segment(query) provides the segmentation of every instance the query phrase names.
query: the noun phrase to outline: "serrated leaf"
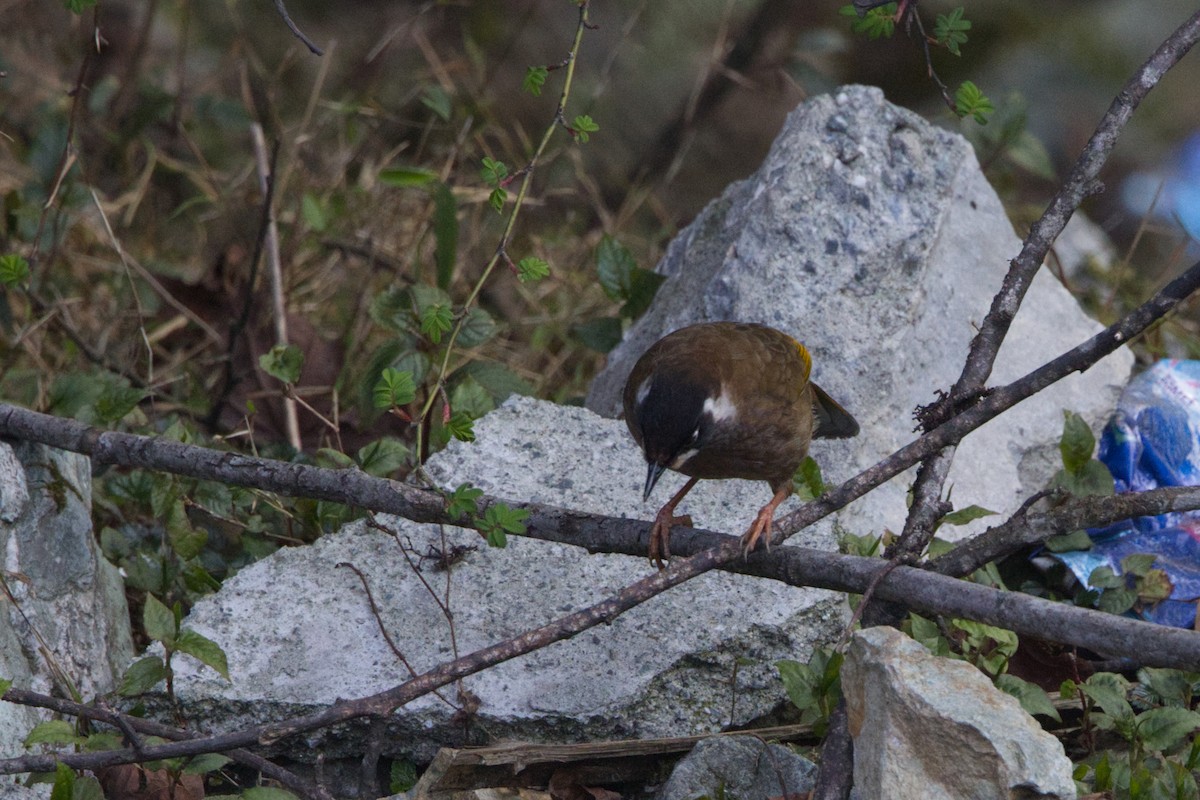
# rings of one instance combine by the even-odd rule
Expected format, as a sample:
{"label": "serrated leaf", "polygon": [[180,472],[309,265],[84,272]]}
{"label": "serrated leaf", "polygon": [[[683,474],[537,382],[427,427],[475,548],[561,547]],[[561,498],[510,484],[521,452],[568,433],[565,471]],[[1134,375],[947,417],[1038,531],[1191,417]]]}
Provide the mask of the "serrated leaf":
{"label": "serrated leaf", "polygon": [[1061,717],[1045,690],[1038,686],[1011,674],[1003,674],[996,677],[995,686],[1018,699],[1023,709],[1030,715],[1042,715],[1061,723]]}
{"label": "serrated leaf", "polygon": [[534,96],[540,96],[544,85],[547,79],[549,72],[545,66],[532,66],[527,68],[522,84],[522,89],[530,94]]}
{"label": "serrated leaf", "polygon": [[457,215],[458,207],[452,192],[445,184],[438,183],[433,192],[434,203],[433,222],[435,249],[434,255],[438,287],[444,290],[449,288],[453,277],[457,254],[457,244],[459,229]]}
{"label": "serrated leaf", "polygon": [[395,407],[401,407],[412,402],[415,397],[415,387],[412,376],[409,372],[397,370],[389,367],[383,370],[373,390],[373,403],[376,408],[385,409]]}
{"label": "serrated leaf", "polygon": [[466,348],[475,347],[488,341],[496,335],[497,326],[492,316],[482,308],[474,307],[468,311],[461,328],[457,342],[462,347]]}
{"label": "serrated leaf", "polygon": [[620,342],[623,334],[622,323],[620,317],[601,317],[581,323],[572,327],[572,332],[586,347],[601,353],[608,353]]}
{"label": "serrated leaf", "polygon": [[143,610],[143,627],[147,635],[153,640],[162,642],[168,646],[173,646],[176,630],[175,614],[152,594],[147,594]]}
{"label": "serrated leaf", "polygon": [[356,455],[356,460],[363,471],[374,476],[385,477],[406,465],[410,451],[404,443],[393,437],[382,437],[361,448]]}
{"label": "serrated leaf", "polygon": [[6,254],[0,257],[0,284],[7,286],[15,286],[24,284],[28,282],[31,274],[28,262],[24,257],[14,254]]}
{"label": "serrated leaf", "polygon": [[550,272],[550,264],[541,258],[531,256],[520,259],[517,265],[517,269],[518,279],[523,283],[535,281],[543,279],[549,276]]}
{"label": "serrated leaf", "polygon": [[185,629],[179,633],[175,648],[180,652],[187,653],[216,671],[228,681],[229,679],[227,658],[222,648],[213,641],[191,629]]}
{"label": "serrated leaf", "polygon": [[73,770],[65,764],[60,762],[56,764],[55,776],[50,796],[50,800],[72,800],[76,776]]}
{"label": "serrated leaf", "polygon": [[1194,732],[1200,728],[1200,714],[1186,709],[1175,707],[1163,707],[1149,710],[1138,715],[1136,728],[1137,734],[1146,750],[1161,751],[1170,749],[1181,743]]}
{"label": "serrated leaf", "polygon": [[139,696],[151,690],[166,677],[166,670],[162,659],[154,656],[150,656],[138,660],[127,669],[117,690],[120,695],[128,697]]}
{"label": "serrated leaf", "polygon": [[73,725],[64,720],[52,720],[37,724],[29,732],[23,742],[24,746],[28,748],[38,744],[61,745],[73,745],[79,740]]}
{"label": "serrated leaf", "polygon": [[285,383],[294,384],[298,382],[304,363],[304,356],[302,351],[294,345],[287,345],[277,344],[267,353],[260,356],[258,361],[260,368],[272,376]]}
{"label": "serrated leaf", "polygon": [[1120,561],[1123,574],[1130,574],[1140,576],[1147,574],[1153,567],[1156,557],[1154,554],[1141,553],[1135,553],[1126,556]]}
{"label": "serrated leaf", "polygon": [[497,362],[480,360],[468,363],[454,373],[453,380],[457,380],[459,375],[468,375],[475,379],[491,396],[497,406],[511,395],[533,396],[535,390],[529,383],[514,373],[505,365]]}
{"label": "serrated leaf", "polygon": [[1078,689],[1097,706],[1114,719],[1119,718],[1133,719],[1133,711],[1126,697],[1129,686],[1128,682],[1120,676],[1110,673],[1096,673],[1088,678],[1083,684],[1078,685]]}
{"label": "serrated leaf", "polygon": [[475,379],[468,375],[460,380],[450,393],[451,406],[455,411],[464,412],[473,419],[478,419],[494,409],[495,405],[493,398]]}

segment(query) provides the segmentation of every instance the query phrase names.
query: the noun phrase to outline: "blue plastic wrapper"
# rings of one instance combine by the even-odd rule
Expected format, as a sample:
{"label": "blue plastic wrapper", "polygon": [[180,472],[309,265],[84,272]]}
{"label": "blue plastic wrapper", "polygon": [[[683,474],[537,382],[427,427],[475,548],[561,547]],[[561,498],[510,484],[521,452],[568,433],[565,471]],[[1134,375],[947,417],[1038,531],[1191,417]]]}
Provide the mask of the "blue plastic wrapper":
{"label": "blue plastic wrapper", "polygon": [[[1116,492],[1141,491],[1161,487],[1200,484],[1200,361],[1162,360],[1135,378],[1123,392],[1116,412],[1101,437],[1098,458],[1112,471]],[[1055,554],[1085,586],[1089,576],[1096,567],[1109,566],[1119,575],[1121,558],[1137,553],[1154,554],[1154,567],[1167,572],[1173,587],[1170,599],[1138,611],[1142,618],[1165,625],[1191,628],[1195,625],[1197,600],[1200,596],[1200,512],[1184,512],[1141,518],[1088,532],[1094,543],[1091,550]]]}

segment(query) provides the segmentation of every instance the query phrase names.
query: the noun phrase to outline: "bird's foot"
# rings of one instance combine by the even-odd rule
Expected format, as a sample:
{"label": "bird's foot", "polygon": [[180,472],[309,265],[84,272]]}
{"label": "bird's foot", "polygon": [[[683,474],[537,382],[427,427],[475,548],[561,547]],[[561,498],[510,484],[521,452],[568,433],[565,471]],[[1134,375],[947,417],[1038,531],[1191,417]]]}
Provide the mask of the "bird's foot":
{"label": "bird's foot", "polygon": [[671,528],[676,525],[692,527],[693,523],[692,519],[689,515],[675,516],[673,506],[667,504],[657,514],[651,530],[649,550],[649,557],[652,564],[659,570],[663,570],[670,558],[669,538]]}
{"label": "bird's foot", "polygon": [[756,548],[760,539],[764,539],[769,553],[771,542],[774,505],[769,503],[759,511],[753,523],[742,537],[742,550],[743,558],[748,557]]}

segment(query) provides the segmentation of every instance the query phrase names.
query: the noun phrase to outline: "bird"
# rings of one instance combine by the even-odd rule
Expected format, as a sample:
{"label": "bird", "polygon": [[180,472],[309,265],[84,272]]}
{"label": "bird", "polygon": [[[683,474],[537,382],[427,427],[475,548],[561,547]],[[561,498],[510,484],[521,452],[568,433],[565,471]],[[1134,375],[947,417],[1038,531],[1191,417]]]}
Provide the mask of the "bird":
{"label": "bird", "polygon": [[855,418],[810,379],[811,356],[803,344],[780,330],[758,323],[708,322],[681,328],[656,341],[636,362],[623,388],[624,417],[631,435],[643,452],[647,466],[642,502],[646,501],[667,468],[690,478],[658,512],[651,529],[649,558],[661,570],[670,558],[669,537],[673,524],[691,525],[691,517],[674,515],[676,507],[699,480],[736,478],[767,481],[774,495],[763,507],[742,537],[743,555],[750,554],[764,537],[769,548],[774,512],[792,492],[792,476],[805,458],[812,438],[850,438],[861,430]]}

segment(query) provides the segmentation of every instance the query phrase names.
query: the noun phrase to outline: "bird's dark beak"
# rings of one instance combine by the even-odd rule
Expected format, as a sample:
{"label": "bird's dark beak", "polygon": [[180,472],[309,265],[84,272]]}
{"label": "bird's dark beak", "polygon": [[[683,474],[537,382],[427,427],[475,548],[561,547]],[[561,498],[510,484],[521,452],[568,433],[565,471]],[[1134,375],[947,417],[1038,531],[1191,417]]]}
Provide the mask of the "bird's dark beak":
{"label": "bird's dark beak", "polygon": [[644,502],[648,499],[654,487],[666,468],[665,466],[654,462],[649,462],[643,497]]}

